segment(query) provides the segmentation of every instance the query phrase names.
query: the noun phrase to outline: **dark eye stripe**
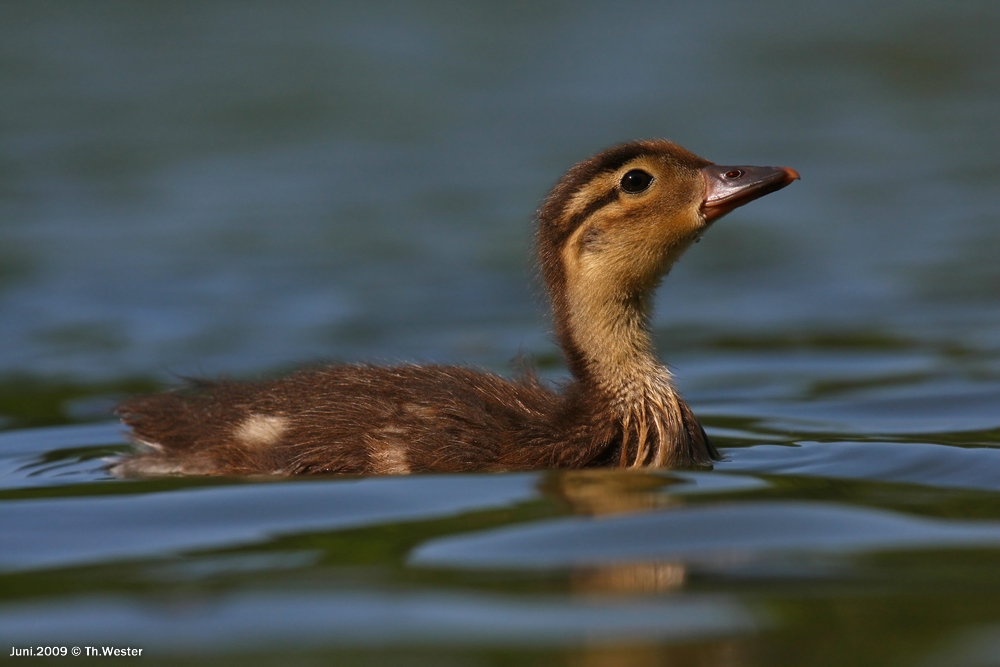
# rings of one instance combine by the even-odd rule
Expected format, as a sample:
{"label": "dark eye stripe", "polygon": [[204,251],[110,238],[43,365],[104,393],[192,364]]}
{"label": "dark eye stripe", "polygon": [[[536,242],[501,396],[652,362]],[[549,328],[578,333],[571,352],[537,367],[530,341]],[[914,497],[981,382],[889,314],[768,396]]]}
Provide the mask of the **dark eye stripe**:
{"label": "dark eye stripe", "polygon": [[579,226],[585,220],[601,209],[617,200],[619,196],[617,189],[612,189],[600,198],[592,201],[581,211],[571,217],[566,227],[566,236],[572,234]]}

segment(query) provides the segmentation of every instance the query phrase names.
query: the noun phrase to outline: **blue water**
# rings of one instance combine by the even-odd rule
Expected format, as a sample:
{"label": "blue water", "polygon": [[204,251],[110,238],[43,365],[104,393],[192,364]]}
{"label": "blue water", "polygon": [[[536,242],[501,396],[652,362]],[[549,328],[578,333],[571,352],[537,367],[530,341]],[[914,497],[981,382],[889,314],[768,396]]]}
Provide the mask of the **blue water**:
{"label": "blue water", "polygon": [[[0,650],[38,646],[135,646],[153,663],[362,664],[774,665],[1000,665],[1000,40],[1000,7],[993,3],[798,3],[598,4],[231,3],[212,1],[151,6],[97,2],[4,4],[0,14]],[[557,177],[575,162],[619,140],[665,136],[719,163],[789,165],[803,180],[726,217],[675,267],[656,297],[656,347],[726,458],[709,473],[594,471],[388,478],[116,480],[105,464],[129,448],[109,409],[124,396],[168,387],[184,374],[252,378],[322,359],[461,363],[505,373],[518,353],[536,359],[544,378],[564,375],[530,259],[533,212]]]}

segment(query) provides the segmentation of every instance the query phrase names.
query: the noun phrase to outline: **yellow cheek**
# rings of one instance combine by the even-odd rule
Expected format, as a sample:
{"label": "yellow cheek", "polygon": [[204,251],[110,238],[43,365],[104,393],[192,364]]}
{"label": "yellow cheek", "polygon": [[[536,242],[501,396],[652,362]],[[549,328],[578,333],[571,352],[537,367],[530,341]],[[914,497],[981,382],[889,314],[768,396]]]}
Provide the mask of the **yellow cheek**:
{"label": "yellow cheek", "polygon": [[[628,291],[651,288],[690,245],[704,228],[704,222],[695,206],[679,209],[674,206],[658,205],[657,198],[624,199],[597,211],[591,218],[577,228],[566,242],[562,251],[562,258],[568,281],[581,286],[617,283],[619,287]],[[600,237],[587,248],[586,238],[598,229]]]}

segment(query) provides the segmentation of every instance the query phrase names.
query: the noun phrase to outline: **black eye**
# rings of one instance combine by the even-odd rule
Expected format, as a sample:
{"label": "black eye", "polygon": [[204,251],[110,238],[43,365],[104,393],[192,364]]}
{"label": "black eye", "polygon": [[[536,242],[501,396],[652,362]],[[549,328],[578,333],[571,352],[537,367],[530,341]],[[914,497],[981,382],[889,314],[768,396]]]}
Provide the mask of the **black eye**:
{"label": "black eye", "polygon": [[735,179],[739,178],[743,175],[743,171],[739,169],[734,169],[726,172],[723,176],[727,179]]}
{"label": "black eye", "polygon": [[646,190],[650,185],[654,177],[647,172],[639,169],[633,169],[626,173],[622,178],[620,184],[623,191],[634,194]]}

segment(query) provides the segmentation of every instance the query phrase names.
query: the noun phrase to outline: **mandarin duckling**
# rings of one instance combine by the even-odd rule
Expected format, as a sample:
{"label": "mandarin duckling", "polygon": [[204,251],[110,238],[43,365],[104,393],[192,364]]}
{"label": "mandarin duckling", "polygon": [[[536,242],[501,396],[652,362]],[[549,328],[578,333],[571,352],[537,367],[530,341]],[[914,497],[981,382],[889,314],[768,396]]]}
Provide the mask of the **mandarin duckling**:
{"label": "mandarin duckling", "polygon": [[173,392],[130,399],[117,410],[142,450],[121,460],[112,469],[117,474],[283,475],[329,473],[380,474],[599,467],[706,466],[719,456],[700,424],[675,389],[670,372],[654,355],[649,329],[651,294],[675,261],[717,219],[744,204],[786,186],[800,176],[790,168],[718,166],[666,140],[620,144],[573,167],[555,186],[538,212],[537,247],[541,271],[552,304],[557,337],[573,378],[558,392],[528,374],[512,380],[460,367],[340,365],[302,370],[284,378],[266,382],[197,381]]}

